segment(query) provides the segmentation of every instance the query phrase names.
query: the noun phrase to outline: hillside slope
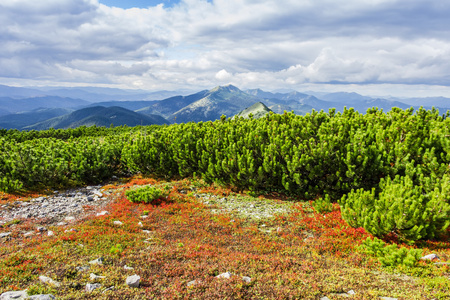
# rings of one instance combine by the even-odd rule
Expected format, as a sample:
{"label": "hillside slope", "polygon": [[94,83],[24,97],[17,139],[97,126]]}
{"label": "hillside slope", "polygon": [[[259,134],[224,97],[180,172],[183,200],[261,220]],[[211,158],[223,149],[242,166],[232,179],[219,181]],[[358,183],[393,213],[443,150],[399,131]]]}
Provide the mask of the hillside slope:
{"label": "hillside slope", "polygon": [[131,127],[141,125],[157,125],[168,124],[169,122],[162,117],[154,115],[150,116],[141,114],[119,107],[109,107],[97,106],[95,107],[90,107],[78,110],[66,115],[54,118],[29,126],[25,127],[25,129],[29,129],[42,130],[52,128],[58,129],[61,128],[73,128],[81,126],[101,126],[108,127],[112,125],[117,126],[126,125]]}

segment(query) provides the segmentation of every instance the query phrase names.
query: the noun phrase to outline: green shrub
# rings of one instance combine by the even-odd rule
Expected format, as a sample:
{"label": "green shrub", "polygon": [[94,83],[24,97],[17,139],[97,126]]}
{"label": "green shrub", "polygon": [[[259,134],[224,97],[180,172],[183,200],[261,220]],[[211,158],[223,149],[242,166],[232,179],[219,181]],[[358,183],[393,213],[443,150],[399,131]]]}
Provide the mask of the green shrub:
{"label": "green shrub", "polygon": [[446,175],[436,184],[435,189],[428,193],[424,193],[422,186],[415,185],[409,176],[382,179],[379,185],[379,193],[374,187],[371,191],[366,191],[362,189],[353,190],[348,194],[343,196],[340,200],[342,215],[348,224],[353,227],[362,227],[369,232],[376,236],[381,237],[387,234],[392,233],[398,234],[401,239],[412,240],[417,240],[427,238],[434,238],[446,229],[450,224],[449,214],[450,212],[450,206],[447,200],[450,194],[450,188],[449,177]]}
{"label": "green shrub", "polygon": [[315,200],[314,203],[314,209],[319,213],[328,213],[332,211],[333,211],[333,206],[331,202],[331,200],[328,194],[327,194],[323,197],[321,197]]}
{"label": "green shrub", "polygon": [[167,197],[169,193],[168,192],[167,190],[164,191],[160,189],[156,188],[152,186],[146,186],[144,187],[127,191],[126,194],[128,200],[134,203],[138,203],[142,202],[147,203],[151,203],[159,199],[161,200]]}
{"label": "green shrub", "polygon": [[423,253],[422,249],[408,249],[404,247],[398,248],[397,244],[386,245],[386,243],[379,239],[375,238],[372,240],[368,237],[359,248],[362,251],[367,254],[378,258],[380,262],[383,266],[399,266],[414,267],[420,259]]}

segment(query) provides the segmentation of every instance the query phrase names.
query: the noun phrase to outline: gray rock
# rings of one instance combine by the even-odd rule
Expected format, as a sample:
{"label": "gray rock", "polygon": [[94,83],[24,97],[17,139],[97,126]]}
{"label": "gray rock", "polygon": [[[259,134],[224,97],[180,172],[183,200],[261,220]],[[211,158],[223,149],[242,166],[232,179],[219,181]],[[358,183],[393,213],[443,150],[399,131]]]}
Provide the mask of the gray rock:
{"label": "gray rock", "polygon": [[233,274],[229,272],[225,272],[225,273],[220,274],[215,277],[217,278],[221,278],[230,279],[233,275]]}
{"label": "gray rock", "polygon": [[90,269],[90,266],[79,266],[75,268],[78,272],[82,272],[86,271]]}
{"label": "gray rock", "polygon": [[123,225],[123,222],[119,221],[114,221],[113,224],[119,226]]}
{"label": "gray rock", "polygon": [[51,300],[56,299],[56,297],[50,294],[43,294],[39,295],[36,295],[30,296],[29,300],[30,299],[37,300]]}
{"label": "gray rock", "polygon": [[132,270],[135,268],[131,267],[130,267],[126,265],[124,267],[125,270]]}
{"label": "gray rock", "polygon": [[325,296],[326,297],[321,297],[320,300],[331,300],[329,298]]}
{"label": "gray rock", "polygon": [[101,256],[100,258],[90,261],[89,260],[89,264],[98,265],[103,265],[104,260]]}
{"label": "gray rock", "polygon": [[350,290],[346,293],[350,295],[354,295],[357,293],[353,290]]}
{"label": "gray rock", "polygon": [[251,278],[247,276],[243,276],[242,279],[244,282],[249,283],[251,282]]}
{"label": "gray rock", "polygon": [[14,291],[6,292],[0,295],[0,300],[13,300],[28,299],[28,294],[26,290],[22,291]]}
{"label": "gray rock", "polygon": [[397,298],[385,297],[380,297],[380,299],[385,300],[399,300]]}
{"label": "gray rock", "polygon": [[0,238],[3,238],[11,235],[13,233],[11,232],[3,232],[5,233],[0,233]]}
{"label": "gray rock", "polygon": [[112,286],[108,288],[103,291],[102,293],[106,293],[106,292],[114,290],[115,288],[116,287]]}
{"label": "gray rock", "polygon": [[34,235],[34,232],[33,231],[29,231],[23,234],[25,235],[22,236],[26,237]]}
{"label": "gray rock", "polygon": [[435,254],[431,254],[421,257],[421,260],[432,260],[439,259],[439,256]]}
{"label": "gray rock", "polygon": [[58,282],[49,277],[45,276],[39,276],[39,279],[41,282],[53,287],[60,287],[61,285],[62,284]]}
{"label": "gray rock", "polygon": [[131,287],[139,287],[140,283],[140,276],[135,274],[135,275],[130,276],[126,278],[126,285],[130,286]]}
{"label": "gray rock", "polygon": [[94,281],[97,280],[106,278],[106,276],[100,276],[93,273],[91,273],[90,276],[90,280]]}
{"label": "gray rock", "polygon": [[87,285],[86,283],[85,290],[87,292],[91,292],[101,287],[101,284],[97,283],[93,283],[95,284],[88,283]]}

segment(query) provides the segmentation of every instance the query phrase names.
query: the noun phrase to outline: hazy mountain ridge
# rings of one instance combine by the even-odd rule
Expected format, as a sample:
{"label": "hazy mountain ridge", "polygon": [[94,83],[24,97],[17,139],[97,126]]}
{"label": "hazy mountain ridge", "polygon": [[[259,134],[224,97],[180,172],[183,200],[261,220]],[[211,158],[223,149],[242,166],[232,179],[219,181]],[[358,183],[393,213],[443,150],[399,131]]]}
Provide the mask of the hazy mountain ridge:
{"label": "hazy mountain ridge", "polygon": [[98,106],[94,107],[90,107],[78,110],[68,114],[41,122],[30,126],[24,127],[24,129],[33,130],[42,130],[51,128],[60,129],[73,128],[81,126],[101,126],[108,127],[112,124],[115,126],[127,125],[127,126],[150,125],[158,125],[169,124],[169,122],[160,116],[155,115],[151,116],[140,114],[121,107],[109,107]]}
{"label": "hazy mountain ridge", "polygon": [[[440,97],[416,98],[397,98],[393,97],[381,98],[368,97],[355,93],[348,93],[344,92],[332,93],[310,92],[310,94],[295,91],[281,92],[269,92],[258,89],[243,91],[233,85],[219,86],[209,90],[204,90],[193,94],[172,96],[161,100],[133,100],[135,96],[139,98],[143,95],[158,94],[158,92],[148,92],[140,90],[126,90],[92,87],[57,89],[51,88],[38,90],[34,88],[21,88],[4,86],[0,85],[0,95],[9,96],[0,98],[0,117],[0,128],[26,128],[30,129],[45,128],[56,126],[62,128],[85,125],[109,126],[110,124],[121,125],[125,122],[130,126],[145,124],[196,122],[214,120],[218,119],[223,115],[231,117],[260,102],[275,113],[280,113],[293,111],[297,114],[306,114],[313,109],[327,111],[331,108],[341,111],[346,107],[365,113],[368,108],[377,107],[388,112],[393,106],[406,109],[412,106],[416,109],[422,105],[429,110],[432,106],[440,107],[441,114],[445,112],[450,105],[450,98]],[[83,118],[79,117],[89,111],[84,109],[99,107],[112,108],[107,113],[114,111],[113,107],[120,107],[129,112],[123,112],[124,116],[118,124],[111,122],[111,116],[99,115],[87,115]],[[100,102],[93,102],[83,99],[46,95],[45,92],[85,96],[90,99],[96,95],[102,95],[96,100],[118,97],[129,101],[119,101],[115,100]],[[161,91],[160,95],[172,92]],[[61,115],[66,110],[66,116]],[[151,119],[142,119],[147,116]]]}
{"label": "hazy mountain ridge", "polygon": [[11,114],[0,116],[0,128],[13,129],[22,129],[25,127],[57,117],[67,114],[71,113],[74,109],[58,108],[41,108],[43,109],[38,109],[28,112]]}

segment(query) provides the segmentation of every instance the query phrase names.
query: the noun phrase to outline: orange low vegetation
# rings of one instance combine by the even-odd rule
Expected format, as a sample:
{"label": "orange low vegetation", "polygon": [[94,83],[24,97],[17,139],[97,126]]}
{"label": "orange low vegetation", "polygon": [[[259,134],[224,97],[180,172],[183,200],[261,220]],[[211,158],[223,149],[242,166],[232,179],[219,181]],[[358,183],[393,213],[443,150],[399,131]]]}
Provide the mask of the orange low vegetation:
{"label": "orange low vegetation", "polygon": [[[331,299],[344,299],[352,289],[355,293],[350,299],[379,299],[385,297],[404,299],[450,299],[449,265],[437,266],[430,262],[420,262],[416,268],[382,268],[376,259],[360,252],[357,247],[370,235],[360,228],[350,228],[342,219],[337,204],[331,213],[321,214],[314,211],[310,202],[297,202],[290,213],[256,221],[241,218],[232,211],[213,213],[212,209],[221,208],[202,203],[195,194],[200,192],[220,196],[232,196],[236,194],[228,189],[202,185],[193,191],[193,182],[189,180],[165,182],[144,178],[133,178],[125,184],[107,187],[117,191],[112,202],[105,208],[110,214],[98,217],[93,215],[70,226],[62,227],[48,226],[56,235],[50,236],[43,234],[23,239],[15,233],[0,245],[0,294],[7,291],[28,289],[30,294],[51,293],[59,299],[318,299],[325,296]],[[149,204],[130,203],[124,195],[127,189],[146,184],[171,186],[169,198]],[[429,241],[419,244],[426,254],[437,253],[444,262],[450,257],[450,245],[446,242]],[[107,277],[98,281],[103,287],[88,294],[84,289],[85,285],[90,282],[89,273]],[[142,277],[139,289],[125,286],[125,278],[135,273]],[[39,282],[39,275],[49,276],[63,284],[58,288],[47,286]],[[104,265],[90,267],[88,271],[77,271],[76,267],[89,265],[89,260],[104,257]],[[33,224],[26,222],[13,227],[15,231],[33,229]],[[225,272],[235,274],[229,280],[214,277]],[[242,276],[250,276],[251,282],[243,281]],[[116,289],[102,293],[103,290],[112,286]],[[249,204],[255,198],[246,195]],[[123,225],[115,225],[113,221],[121,221]],[[125,265],[134,268],[130,270],[123,269]],[[2,232],[12,229],[3,227]]]}

